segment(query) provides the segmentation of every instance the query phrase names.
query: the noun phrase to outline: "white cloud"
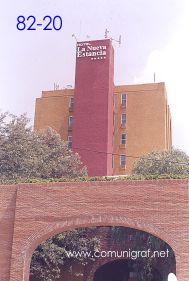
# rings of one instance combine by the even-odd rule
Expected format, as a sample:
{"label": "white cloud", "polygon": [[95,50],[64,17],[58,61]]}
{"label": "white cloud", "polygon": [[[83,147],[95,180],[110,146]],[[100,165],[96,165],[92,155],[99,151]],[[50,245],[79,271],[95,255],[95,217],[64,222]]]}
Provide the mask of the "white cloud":
{"label": "white cloud", "polygon": [[156,72],[156,82],[165,81],[168,95],[168,99],[171,109],[173,125],[173,145],[184,150],[189,154],[189,36],[188,38],[189,30],[189,19],[187,15],[189,10],[189,3],[187,3],[180,25],[175,32],[173,37],[164,49],[158,50],[154,50],[148,57],[146,65],[143,71],[139,76],[134,78],[134,83],[144,83],[153,81],[153,73]]}

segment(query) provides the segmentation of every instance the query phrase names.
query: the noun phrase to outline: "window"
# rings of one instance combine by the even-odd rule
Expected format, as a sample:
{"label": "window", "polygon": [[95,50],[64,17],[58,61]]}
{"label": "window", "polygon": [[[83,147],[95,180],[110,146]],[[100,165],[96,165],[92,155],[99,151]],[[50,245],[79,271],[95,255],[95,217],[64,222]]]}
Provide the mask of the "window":
{"label": "window", "polygon": [[126,143],[126,133],[122,133],[121,135],[120,142],[121,145],[125,145]]}
{"label": "window", "polygon": [[72,135],[69,135],[68,138],[68,147],[71,148],[72,146]]}
{"label": "window", "polygon": [[126,107],[127,98],[127,94],[123,93],[122,95],[121,93],[121,103],[122,107]]}
{"label": "window", "polygon": [[124,126],[126,125],[126,113],[122,113],[121,118],[121,125]]}
{"label": "window", "polygon": [[70,97],[70,102],[69,107],[70,111],[73,111],[74,103],[74,97]]}
{"label": "window", "polygon": [[72,128],[73,118],[72,116],[69,116],[68,124],[69,128]]}
{"label": "window", "polygon": [[125,168],[126,164],[126,155],[120,155],[120,164],[121,168]]}

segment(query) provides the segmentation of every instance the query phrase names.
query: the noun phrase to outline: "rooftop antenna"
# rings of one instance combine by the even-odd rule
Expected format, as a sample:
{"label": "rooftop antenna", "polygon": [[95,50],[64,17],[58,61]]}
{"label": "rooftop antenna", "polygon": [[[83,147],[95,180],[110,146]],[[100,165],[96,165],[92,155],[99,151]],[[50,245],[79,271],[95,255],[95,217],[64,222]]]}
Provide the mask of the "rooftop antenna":
{"label": "rooftop antenna", "polygon": [[72,36],[76,41],[77,42],[78,42],[77,38],[75,34],[72,34]]}
{"label": "rooftop antenna", "polygon": [[122,42],[121,37],[121,35],[120,35],[118,40],[114,39],[115,38],[110,38],[111,40],[117,42],[119,44],[119,48]]}
{"label": "rooftop antenna", "polygon": [[79,33],[79,38],[81,38],[82,26],[82,21],[80,20]]}
{"label": "rooftop antenna", "polygon": [[54,88],[55,92],[57,90],[59,90],[59,84],[55,83],[54,84]]}
{"label": "rooftop antenna", "polygon": [[106,40],[108,38],[110,38],[111,41],[115,41],[115,42],[119,43],[119,48],[122,42],[121,39],[121,35],[120,35],[118,40],[108,36],[108,35],[110,32],[107,28],[105,31],[105,36]]}
{"label": "rooftop antenna", "polygon": [[120,34],[119,39],[119,46],[120,46],[122,42],[122,38]]}
{"label": "rooftop antenna", "polygon": [[105,33],[105,37],[107,40],[108,36],[109,30],[106,28]]}

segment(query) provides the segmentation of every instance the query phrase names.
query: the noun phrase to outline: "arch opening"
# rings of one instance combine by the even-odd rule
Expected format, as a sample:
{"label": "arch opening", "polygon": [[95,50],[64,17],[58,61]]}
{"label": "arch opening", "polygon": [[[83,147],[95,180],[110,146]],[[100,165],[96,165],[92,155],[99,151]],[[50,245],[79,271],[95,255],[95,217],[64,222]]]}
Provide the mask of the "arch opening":
{"label": "arch opening", "polygon": [[[79,228],[61,233],[50,238],[39,245],[33,255],[30,269],[30,281],[47,281],[51,279],[59,281],[69,280],[70,281],[136,281],[167,281],[168,274],[173,271],[176,275],[176,264],[174,252],[168,244],[150,233],[132,228],[115,226],[95,226],[97,227]],[[76,256],[65,257],[65,251],[70,252],[86,252],[90,251],[93,255],[84,257]],[[154,259],[147,257],[149,246],[151,251],[156,250],[157,258]],[[37,273],[31,274],[34,266],[41,268],[41,274]],[[46,279],[42,277],[46,275],[45,270],[50,272]],[[167,249],[170,256],[164,257]],[[137,256],[137,251],[141,252],[142,256]],[[164,256],[162,253],[160,258],[157,254],[161,252],[164,252]],[[113,272],[111,268],[116,272],[116,277]],[[94,256],[94,252],[96,251],[98,255]],[[125,256],[121,253],[124,252]],[[45,260],[43,259],[46,254]]]}

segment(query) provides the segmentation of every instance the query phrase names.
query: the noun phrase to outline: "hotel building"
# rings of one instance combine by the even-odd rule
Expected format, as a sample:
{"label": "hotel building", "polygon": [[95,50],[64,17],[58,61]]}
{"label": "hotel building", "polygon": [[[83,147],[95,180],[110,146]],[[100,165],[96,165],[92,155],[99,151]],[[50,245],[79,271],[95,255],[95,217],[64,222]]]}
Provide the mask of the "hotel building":
{"label": "hotel building", "polygon": [[34,130],[40,130],[50,126],[59,133],[62,139],[67,140],[71,149],[79,154],[83,163],[87,166],[89,176],[121,175],[130,174],[134,163],[139,157],[154,150],[170,150],[172,145],[171,120],[170,110],[168,105],[165,84],[163,83],[157,83],[134,85],[126,85],[114,86],[114,50],[110,39],[82,42],[77,42],[76,57],[75,84],[75,89],[68,89],[48,91],[43,91],[41,97],[36,99]]}

